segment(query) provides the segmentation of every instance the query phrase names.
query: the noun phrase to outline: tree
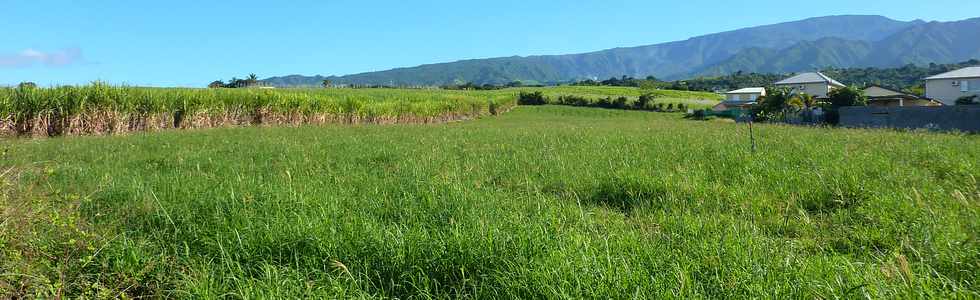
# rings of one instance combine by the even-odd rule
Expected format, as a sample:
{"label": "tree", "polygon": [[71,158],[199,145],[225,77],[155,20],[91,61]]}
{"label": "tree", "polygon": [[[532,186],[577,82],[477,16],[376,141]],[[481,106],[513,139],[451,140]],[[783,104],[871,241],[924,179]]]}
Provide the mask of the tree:
{"label": "tree", "polygon": [[638,100],[634,103],[634,108],[642,110],[646,109],[648,105],[654,101],[655,97],[653,94],[644,94],[640,96],[639,96]]}
{"label": "tree", "polygon": [[811,95],[804,93],[800,93],[794,95],[789,99],[788,104],[798,109],[808,109],[814,107],[816,104],[815,98]]}
{"label": "tree", "polygon": [[250,73],[248,76],[247,80],[246,78],[246,86],[253,86],[257,85],[258,81],[258,78],[256,74],[255,73]]}
{"label": "tree", "polygon": [[867,106],[867,98],[862,90],[854,87],[845,87],[832,90],[828,95],[830,104],[833,109],[849,106]]}
{"label": "tree", "polygon": [[955,103],[957,105],[980,105],[980,102],[977,101],[978,96],[976,95],[972,95],[974,96],[966,96],[958,98]]}
{"label": "tree", "polygon": [[18,88],[24,89],[35,88],[37,87],[37,84],[33,82],[20,82],[22,83],[18,84]]}
{"label": "tree", "polygon": [[215,80],[217,81],[214,81],[208,85],[208,88],[222,88],[226,86],[224,82],[220,80]]}
{"label": "tree", "polygon": [[791,97],[790,91],[783,89],[774,89],[767,95],[759,99],[758,106],[761,110],[761,112],[771,114],[781,112],[787,108]]}
{"label": "tree", "polygon": [[781,121],[792,106],[791,103],[793,102],[794,96],[790,90],[783,88],[777,88],[771,90],[767,95],[762,97],[757,100],[757,104],[752,109],[752,113],[755,119],[762,121]]}
{"label": "tree", "polygon": [[650,79],[642,81],[639,83],[639,88],[643,90],[648,91],[656,89],[657,86],[654,80],[648,80]]}
{"label": "tree", "polygon": [[540,91],[537,91],[532,93],[520,92],[518,100],[518,105],[545,105],[548,101],[546,96]]}
{"label": "tree", "polygon": [[851,106],[867,106],[867,98],[862,90],[854,87],[845,87],[832,90],[828,95],[829,99],[829,104],[826,108],[826,121],[832,124],[838,124],[840,119],[839,108]]}
{"label": "tree", "polygon": [[332,84],[331,80],[327,79],[323,79],[321,83],[321,86],[325,88],[329,88],[333,85]]}

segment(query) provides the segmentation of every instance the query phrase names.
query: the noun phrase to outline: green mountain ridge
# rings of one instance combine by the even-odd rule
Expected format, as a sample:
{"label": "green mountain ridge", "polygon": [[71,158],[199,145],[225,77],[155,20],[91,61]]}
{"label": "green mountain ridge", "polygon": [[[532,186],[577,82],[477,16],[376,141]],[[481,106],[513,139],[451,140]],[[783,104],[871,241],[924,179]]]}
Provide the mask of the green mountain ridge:
{"label": "green mountain ridge", "polygon": [[980,18],[954,22],[898,21],[879,16],[830,16],[736,30],[696,37],[686,40],[646,46],[613,49],[580,54],[533,56],[523,57],[519,56],[465,60],[341,76],[308,76],[295,75],[265,79],[265,83],[281,86],[318,85],[326,78],[337,84],[411,85],[440,85],[470,82],[478,84],[502,84],[515,81],[542,83],[557,83],[592,78],[604,78],[624,76],[644,77],[650,75],[666,79],[676,79],[725,74],[736,71],[755,72],[796,72],[828,67],[900,66],[905,64],[950,63],[980,57]]}
{"label": "green mountain ridge", "polygon": [[870,67],[890,67],[903,66],[908,64],[925,65],[932,63],[948,63],[968,60],[980,57],[980,18],[961,21],[944,23],[935,22],[918,25],[876,42],[849,40],[838,38],[825,38],[813,42],[805,41],[780,51],[770,49],[752,48],[744,50],[726,61],[706,68],[691,76],[720,76],[740,71],[766,73],[789,73],[827,68]]}

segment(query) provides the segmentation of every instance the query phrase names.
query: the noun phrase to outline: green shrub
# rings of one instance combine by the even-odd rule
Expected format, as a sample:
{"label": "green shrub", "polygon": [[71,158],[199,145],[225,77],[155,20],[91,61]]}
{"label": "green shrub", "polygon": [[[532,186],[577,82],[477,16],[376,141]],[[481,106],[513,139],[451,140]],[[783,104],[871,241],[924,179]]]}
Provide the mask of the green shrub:
{"label": "green shrub", "polygon": [[863,90],[853,87],[845,87],[832,90],[828,95],[829,99],[828,101],[829,105],[824,106],[826,113],[826,118],[827,122],[834,125],[838,124],[840,119],[839,108],[851,106],[867,106],[867,98],[864,94]]}
{"label": "green shrub", "polygon": [[653,102],[655,98],[656,97],[652,94],[648,93],[640,96],[639,97],[635,103],[634,101],[634,108],[642,110],[647,109],[648,104]]}
{"label": "green shrub", "polygon": [[628,98],[621,96],[615,99],[612,103],[611,108],[624,109],[628,108],[628,102],[629,102]]}
{"label": "green shrub", "polygon": [[518,103],[520,105],[544,105],[548,103],[547,99],[541,91],[537,91],[535,92],[522,92],[519,94]]}
{"label": "green shrub", "polygon": [[966,96],[958,98],[955,103],[957,105],[980,105],[980,102],[977,101],[978,96],[976,95],[972,95],[974,96]]}

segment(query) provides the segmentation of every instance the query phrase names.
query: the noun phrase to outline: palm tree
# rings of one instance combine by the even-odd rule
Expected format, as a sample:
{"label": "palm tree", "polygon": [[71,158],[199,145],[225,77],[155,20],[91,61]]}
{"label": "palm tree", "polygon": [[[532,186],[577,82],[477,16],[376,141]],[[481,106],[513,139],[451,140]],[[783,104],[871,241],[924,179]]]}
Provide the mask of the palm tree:
{"label": "palm tree", "polygon": [[256,74],[254,73],[250,73],[247,78],[246,82],[248,86],[253,86],[257,84],[258,82],[258,78]]}
{"label": "palm tree", "polygon": [[801,100],[801,101],[805,109],[806,108],[812,108],[817,105],[816,104],[816,99],[811,95],[804,93],[802,93],[796,96]]}
{"label": "palm tree", "polygon": [[817,104],[813,96],[805,93],[799,93],[801,94],[796,94],[791,97],[787,103],[789,105],[797,108],[798,109],[808,109],[812,108]]}

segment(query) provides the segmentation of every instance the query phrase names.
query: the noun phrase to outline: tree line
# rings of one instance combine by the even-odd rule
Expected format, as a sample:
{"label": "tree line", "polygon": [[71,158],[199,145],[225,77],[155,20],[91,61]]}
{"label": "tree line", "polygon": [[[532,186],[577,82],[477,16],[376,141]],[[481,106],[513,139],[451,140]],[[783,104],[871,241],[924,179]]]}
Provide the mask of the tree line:
{"label": "tree line", "polygon": [[561,105],[612,109],[639,110],[661,112],[685,111],[689,108],[687,104],[681,103],[672,103],[656,102],[657,96],[653,94],[646,94],[639,96],[635,101],[625,96],[615,97],[605,97],[594,99],[576,95],[562,95],[553,100],[539,91],[535,92],[520,92],[518,100],[518,105]]}
{"label": "tree line", "polygon": [[[980,60],[974,59],[963,62],[948,64],[937,64],[933,63],[925,66],[911,64],[895,68],[878,68],[874,67],[860,68],[823,68],[821,72],[839,81],[863,87],[875,85],[916,95],[923,96],[925,92],[923,78],[967,67],[980,65]],[[586,86],[611,86],[644,87],[662,89],[690,91],[719,92],[748,87],[765,87],[769,89],[774,89],[774,83],[789,76],[791,74],[760,73],[750,73],[739,71],[732,74],[714,77],[702,77],[673,81],[663,81],[651,76],[641,79],[627,76],[615,77],[600,81],[589,79],[571,83],[571,85]]]}
{"label": "tree line", "polygon": [[210,88],[243,88],[259,86],[261,85],[257,75],[251,72],[245,79],[241,79],[234,77],[227,82],[221,80],[217,80],[212,82],[207,86]]}

